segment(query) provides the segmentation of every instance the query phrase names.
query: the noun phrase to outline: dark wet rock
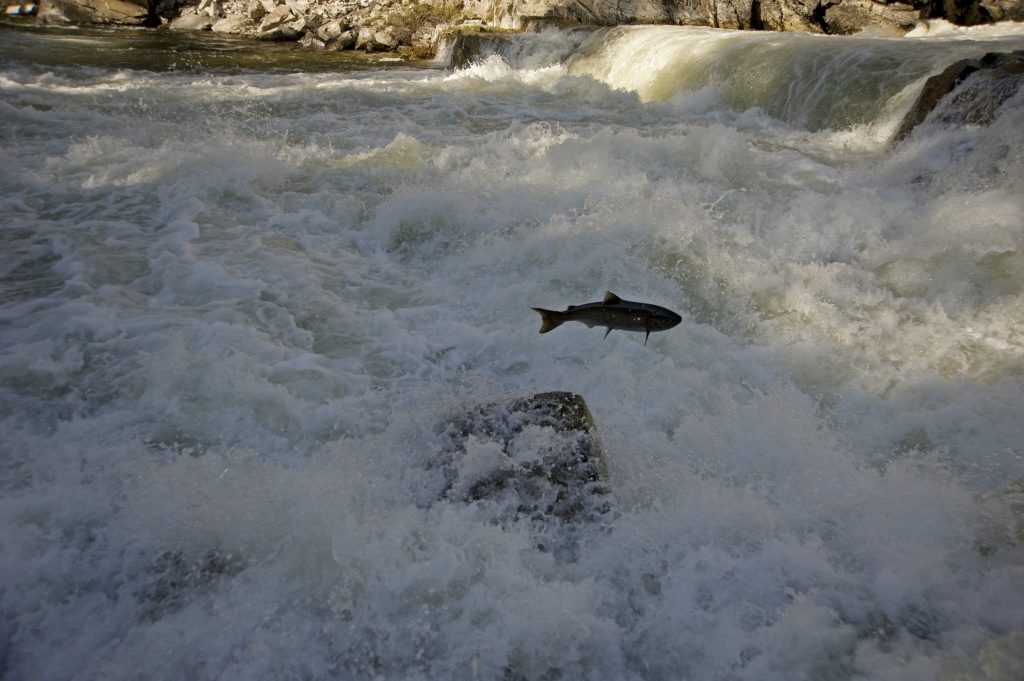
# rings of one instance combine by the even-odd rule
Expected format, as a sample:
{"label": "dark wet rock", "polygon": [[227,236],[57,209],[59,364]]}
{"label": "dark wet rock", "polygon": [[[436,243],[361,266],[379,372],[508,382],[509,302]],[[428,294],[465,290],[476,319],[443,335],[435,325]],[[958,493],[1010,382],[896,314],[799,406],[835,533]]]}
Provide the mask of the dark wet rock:
{"label": "dark wet rock", "polygon": [[919,125],[927,121],[939,124],[964,124],[987,125],[993,121],[1000,106],[1017,92],[1024,81],[1024,50],[1006,53],[989,53],[978,59],[967,59],[956,62],[940,73],[928,79],[916,101],[905,116],[893,137],[893,145],[904,139]]}
{"label": "dark wet rock", "polygon": [[1015,481],[1003,488],[983,495],[978,499],[983,523],[977,545],[978,550],[984,555],[990,555],[1002,549],[1024,545],[1024,478]]}
{"label": "dark wet rock", "polygon": [[1024,21],[1024,3],[1019,0],[934,0],[929,3],[931,11],[930,16],[934,18],[944,18],[954,23],[962,25],[974,25],[1002,21]]}
{"label": "dark wet rock", "polygon": [[496,51],[492,49],[496,42],[508,41],[508,36],[504,34],[485,33],[478,31],[469,32],[465,31],[454,32],[447,39],[450,43],[446,50],[448,57],[448,65],[459,67],[464,66],[482,58],[487,54]]}
{"label": "dark wet rock", "polygon": [[934,641],[940,635],[941,627],[940,616],[922,604],[909,603],[891,612],[872,610],[865,614],[858,613],[856,617],[841,616],[843,621],[855,628],[859,639],[872,639],[887,644],[896,639],[909,636],[922,641]]}
{"label": "dark wet rock", "polygon": [[[499,55],[510,63],[515,64],[522,44],[520,34],[515,32],[488,30],[479,26],[466,26],[454,31],[449,31],[436,39],[437,49],[437,60],[447,66],[456,68],[465,66],[493,55]],[[531,21],[524,26],[523,33],[532,33],[541,32],[552,26],[558,27],[565,39],[563,46],[566,58],[595,31],[598,27],[577,25],[561,26],[555,22],[543,21]]]}
{"label": "dark wet rock", "polygon": [[546,392],[523,398],[513,398],[477,407],[450,419],[442,427],[442,436],[447,442],[442,465],[445,476],[444,499],[465,503],[490,503],[496,508],[498,522],[526,519],[563,522],[596,518],[609,511],[608,479],[593,419],[582,397],[571,392]]}
{"label": "dark wet rock", "polygon": [[212,549],[198,556],[188,556],[181,551],[167,551],[160,554],[149,567],[147,583],[135,592],[147,618],[156,619],[177,611],[199,594],[206,592],[218,579],[235,575],[245,569],[242,560],[236,555]]}

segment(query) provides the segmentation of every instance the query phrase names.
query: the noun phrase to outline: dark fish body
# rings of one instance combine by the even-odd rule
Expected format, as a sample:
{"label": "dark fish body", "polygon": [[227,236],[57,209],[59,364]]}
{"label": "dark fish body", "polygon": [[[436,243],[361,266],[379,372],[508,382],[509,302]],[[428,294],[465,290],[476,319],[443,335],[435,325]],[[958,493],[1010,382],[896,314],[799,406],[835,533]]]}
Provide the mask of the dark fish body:
{"label": "dark fish body", "polygon": [[614,329],[646,333],[645,344],[651,332],[666,330],[675,326],[681,322],[681,316],[666,308],[652,304],[623,300],[611,292],[606,292],[604,299],[599,302],[570,306],[565,311],[557,311],[538,308],[532,308],[542,316],[541,334],[546,333],[569,321],[581,322],[589,327],[602,326],[607,328],[605,337]]}

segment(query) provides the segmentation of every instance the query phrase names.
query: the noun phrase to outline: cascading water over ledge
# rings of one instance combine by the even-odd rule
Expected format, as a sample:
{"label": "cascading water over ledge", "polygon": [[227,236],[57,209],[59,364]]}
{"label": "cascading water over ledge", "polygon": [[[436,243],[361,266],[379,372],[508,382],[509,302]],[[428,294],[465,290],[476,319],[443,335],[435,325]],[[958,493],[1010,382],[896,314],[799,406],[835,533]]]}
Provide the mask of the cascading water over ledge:
{"label": "cascading water over ledge", "polygon": [[435,63],[447,68],[463,68],[493,56],[499,57],[516,68],[535,68],[557,64],[569,58],[584,40],[599,28],[595,26],[582,26],[560,27],[551,22],[531,22],[523,32],[456,31],[445,36],[439,43]]}
{"label": "cascading water over ledge", "polygon": [[[879,139],[892,132],[912,103],[925,78],[961,58],[981,58],[977,45],[964,41],[945,41],[905,54],[897,40],[868,37],[837,38],[802,34],[757,33],[663,26],[586,27],[563,30],[543,23],[528,33],[479,33],[452,34],[439,52],[438,63],[460,69],[494,56],[515,68],[529,69],[565,62],[568,74],[598,79],[611,87],[635,93],[644,101],[681,103],[693,101],[699,106],[708,101],[740,111],[754,110],[812,129],[846,130],[860,126],[874,126]],[[993,37],[984,47],[1010,50],[1017,43],[1011,28],[988,28]]]}

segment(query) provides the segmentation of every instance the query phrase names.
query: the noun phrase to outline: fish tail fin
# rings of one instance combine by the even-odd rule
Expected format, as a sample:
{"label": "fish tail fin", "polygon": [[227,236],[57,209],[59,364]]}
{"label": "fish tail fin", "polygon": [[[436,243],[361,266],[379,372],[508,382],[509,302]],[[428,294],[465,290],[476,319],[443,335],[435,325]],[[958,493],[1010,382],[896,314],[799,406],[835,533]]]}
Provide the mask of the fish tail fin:
{"label": "fish tail fin", "polygon": [[555,311],[539,308],[530,308],[532,309],[540,314],[542,319],[542,324],[540,330],[541,334],[546,333],[556,328],[562,324],[562,320],[557,318],[559,313]]}

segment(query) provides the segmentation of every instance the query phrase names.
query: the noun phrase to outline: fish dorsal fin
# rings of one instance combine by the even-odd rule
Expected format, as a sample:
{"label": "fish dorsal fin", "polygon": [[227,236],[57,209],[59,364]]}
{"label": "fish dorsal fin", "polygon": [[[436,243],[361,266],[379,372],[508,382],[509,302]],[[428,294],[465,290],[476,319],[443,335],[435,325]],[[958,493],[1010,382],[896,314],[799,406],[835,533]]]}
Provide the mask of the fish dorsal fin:
{"label": "fish dorsal fin", "polygon": [[578,306],[574,305],[569,305],[567,309],[570,310],[572,310],[576,308]]}
{"label": "fish dorsal fin", "polygon": [[607,291],[602,302],[606,305],[612,305],[621,303],[622,301],[617,295],[609,291]]}

